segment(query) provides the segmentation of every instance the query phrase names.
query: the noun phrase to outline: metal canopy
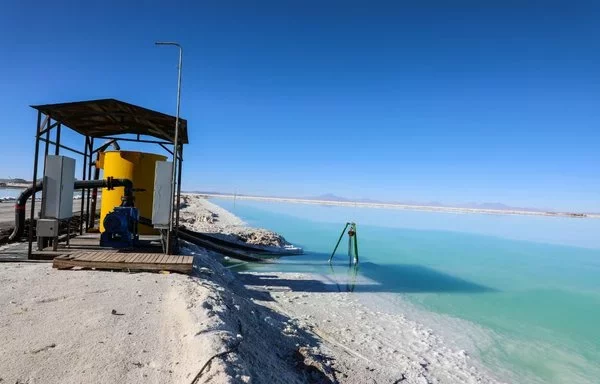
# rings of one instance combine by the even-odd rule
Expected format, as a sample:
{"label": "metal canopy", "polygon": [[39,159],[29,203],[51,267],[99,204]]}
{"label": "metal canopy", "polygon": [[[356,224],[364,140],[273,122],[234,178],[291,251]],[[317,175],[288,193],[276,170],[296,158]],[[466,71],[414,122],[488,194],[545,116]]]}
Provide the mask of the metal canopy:
{"label": "metal canopy", "polygon": [[[93,138],[99,138],[114,135],[131,134],[151,136],[173,143],[175,134],[175,117],[114,99],[100,99],[87,101],[31,106],[31,107],[48,116],[59,123],[66,126],[83,135]],[[187,127],[187,120],[179,119],[179,143],[188,144]]]}

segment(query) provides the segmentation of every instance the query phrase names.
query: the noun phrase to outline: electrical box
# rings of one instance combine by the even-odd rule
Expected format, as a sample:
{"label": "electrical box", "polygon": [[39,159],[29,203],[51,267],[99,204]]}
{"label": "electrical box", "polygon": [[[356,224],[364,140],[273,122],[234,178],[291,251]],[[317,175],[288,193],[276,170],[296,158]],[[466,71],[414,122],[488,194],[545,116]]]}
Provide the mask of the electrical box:
{"label": "electrical box", "polygon": [[155,228],[168,228],[170,220],[170,211],[172,204],[172,162],[164,161],[156,161],[155,172],[154,191],[153,200],[152,223]]}
{"label": "electrical box", "polygon": [[66,219],[73,216],[73,202],[75,175],[75,160],[71,158],[63,156],[49,155],[46,159],[42,197],[43,201],[42,206],[42,218],[62,219]]}
{"label": "electrical box", "polygon": [[54,219],[37,219],[37,225],[36,229],[37,237],[57,237],[59,233],[59,224],[58,220]]}

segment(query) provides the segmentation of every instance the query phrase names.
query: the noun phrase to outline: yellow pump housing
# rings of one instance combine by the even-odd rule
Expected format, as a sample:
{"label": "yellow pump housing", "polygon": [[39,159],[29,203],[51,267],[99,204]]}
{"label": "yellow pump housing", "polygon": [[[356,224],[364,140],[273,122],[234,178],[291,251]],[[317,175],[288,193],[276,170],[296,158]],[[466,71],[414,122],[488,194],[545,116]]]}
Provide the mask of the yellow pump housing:
{"label": "yellow pump housing", "polygon": [[[155,173],[155,163],[158,161],[164,161],[168,158],[164,156],[155,154],[130,151],[108,151],[100,154],[100,158],[96,167],[103,169],[104,179],[111,177],[118,179],[128,179],[132,181],[134,190],[135,207],[137,208],[141,217],[151,219],[152,215]],[[100,233],[105,231],[103,223],[105,216],[112,211],[115,207],[120,206],[124,192],[124,187],[118,187],[112,190],[102,189],[100,224]],[[145,225],[139,225],[139,234],[146,235],[158,234],[158,231]]]}

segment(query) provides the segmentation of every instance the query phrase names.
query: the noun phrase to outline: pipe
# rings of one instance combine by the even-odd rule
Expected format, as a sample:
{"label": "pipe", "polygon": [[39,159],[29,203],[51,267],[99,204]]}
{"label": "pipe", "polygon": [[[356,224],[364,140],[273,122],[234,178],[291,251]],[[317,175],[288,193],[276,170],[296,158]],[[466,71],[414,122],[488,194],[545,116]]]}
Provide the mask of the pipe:
{"label": "pipe", "polygon": [[[104,180],[97,180],[75,181],[74,185],[74,189],[96,188],[105,188],[112,189],[116,187],[124,187],[125,189],[122,206],[133,206],[134,197],[133,196],[133,183],[128,179],[115,179],[110,177]],[[27,201],[34,193],[43,189],[43,182],[39,182],[34,187],[30,187],[21,193],[15,205],[15,227],[12,233],[9,237],[9,241],[14,241],[18,239],[22,236],[25,226],[25,205]]]}
{"label": "pipe", "polygon": [[183,48],[178,42],[164,42],[160,41],[155,43],[157,45],[172,45],[178,47],[179,51],[178,79],[177,94],[177,99],[176,116],[174,137],[173,144],[173,159],[171,180],[172,190],[170,202],[169,219],[169,229],[167,239],[167,254],[171,254],[171,238],[173,231],[174,224],[173,221],[173,207],[176,202],[175,200],[176,196],[175,184],[177,180],[176,177],[176,170],[178,163],[177,159],[179,154],[178,152],[179,144],[179,130],[181,89],[182,69],[182,62]]}
{"label": "pipe", "polygon": [[[83,165],[82,174],[82,180],[84,181],[86,180],[87,170],[88,150],[89,146],[89,138],[86,134],[84,145]],[[81,192],[80,218],[79,229],[80,235],[83,235],[83,229],[84,225],[83,221],[85,200],[86,195],[86,191],[84,188]]]}
{"label": "pipe", "polygon": [[[183,232],[188,235],[203,240],[222,246],[227,247],[260,255],[268,255],[279,256],[292,254],[289,252],[279,252],[262,248],[222,239],[203,233],[196,232],[185,228],[179,228],[179,231]],[[153,227],[152,220],[141,216],[138,219],[139,224],[154,228]]]}
{"label": "pipe", "polygon": [[[98,194],[98,188],[93,188],[91,194],[91,206],[88,218],[88,226],[89,228],[93,228],[95,223],[96,215],[97,198]],[[98,180],[100,176],[100,168],[95,167],[95,170],[94,175],[94,179],[92,180]]]}
{"label": "pipe", "polygon": [[232,257],[240,260],[254,262],[259,262],[266,263],[270,262],[268,258],[255,256],[254,254],[237,249],[217,244],[211,241],[199,238],[186,231],[179,230],[179,238],[190,242],[199,246],[216,252],[222,255]]}
{"label": "pipe", "polygon": [[[120,147],[116,139],[111,139],[106,142],[95,150],[92,151],[92,153],[97,152],[97,159],[94,163],[95,170],[93,180],[98,180],[100,176],[100,169],[98,166],[100,159],[100,153],[105,152],[108,147],[112,146],[115,150],[119,151]],[[89,211],[88,222],[88,228],[93,228],[95,223],[98,189],[93,187],[91,197],[91,207]]]}

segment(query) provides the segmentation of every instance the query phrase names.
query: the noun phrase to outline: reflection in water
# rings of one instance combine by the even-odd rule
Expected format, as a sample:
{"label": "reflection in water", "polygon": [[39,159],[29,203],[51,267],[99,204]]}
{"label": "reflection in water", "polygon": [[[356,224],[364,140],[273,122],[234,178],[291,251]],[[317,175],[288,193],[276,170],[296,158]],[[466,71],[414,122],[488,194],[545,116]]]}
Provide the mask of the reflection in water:
{"label": "reflection in water", "polygon": [[[329,292],[352,291],[354,296],[366,293],[395,293],[424,309],[468,321],[478,329],[490,330],[490,339],[477,340],[480,332],[461,335],[475,343],[485,363],[516,374],[524,382],[564,383],[597,383],[599,375],[600,330],[595,320],[600,318],[600,235],[600,220],[525,216],[464,215],[430,212],[415,212],[380,209],[364,209],[352,210],[348,207],[322,207],[309,205],[239,201],[235,212],[248,223],[276,231],[306,250],[306,255],[278,259],[271,264],[246,264],[235,268],[251,286],[262,287],[266,285],[294,292]],[[360,224],[360,271],[348,268],[347,259],[339,254],[332,269],[327,263],[340,232],[339,224],[351,218]],[[231,200],[218,202],[226,208],[231,208]],[[446,327],[442,319],[440,328]]]}
{"label": "reflection in water", "polygon": [[350,264],[347,268],[345,267],[347,275],[347,279],[345,281],[346,287],[344,291],[342,289],[339,282],[338,283],[338,278],[335,272],[334,265],[330,263],[329,266],[330,266],[331,274],[337,286],[339,292],[354,292],[355,287],[356,285],[356,281],[359,269],[359,264]]}

